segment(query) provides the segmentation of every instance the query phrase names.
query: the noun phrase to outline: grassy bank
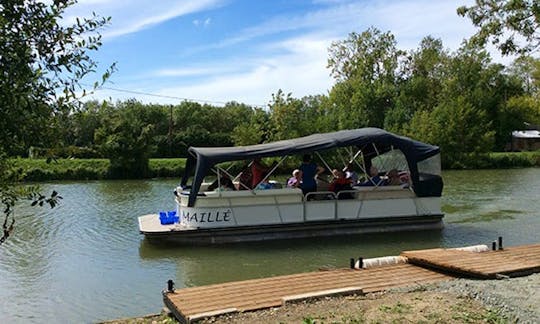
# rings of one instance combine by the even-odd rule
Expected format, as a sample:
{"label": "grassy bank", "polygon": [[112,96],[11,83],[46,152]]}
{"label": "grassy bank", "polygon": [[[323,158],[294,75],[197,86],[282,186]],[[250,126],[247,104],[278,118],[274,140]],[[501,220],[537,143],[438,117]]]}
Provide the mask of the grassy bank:
{"label": "grassy bank", "polygon": [[534,151],[530,152],[492,152],[484,155],[474,156],[467,156],[460,160],[454,161],[451,166],[451,169],[503,169],[512,168],[535,167],[540,167],[540,151]]}
{"label": "grassy bank", "polygon": [[[110,179],[114,178],[109,172],[109,167],[110,163],[108,159],[58,159],[49,163],[44,159],[19,159],[12,160],[16,168],[22,173],[24,181],[38,181],[65,180],[91,180]],[[162,177],[180,177],[185,167],[185,159],[181,158],[175,159],[151,159],[149,163],[150,171],[149,178]]]}
{"label": "grassy bank", "polygon": [[[47,163],[45,159],[13,159],[15,166],[23,175],[24,181],[78,180],[89,180],[110,179],[115,178],[109,174],[109,159],[60,159]],[[478,169],[495,168],[500,169],[509,168],[532,167],[540,167],[540,151],[532,152],[496,152],[468,159],[453,166],[453,169]],[[180,177],[183,172],[185,165],[185,158],[173,158],[171,159],[151,159],[149,163],[150,173],[148,177],[152,178],[161,177]],[[289,160],[278,169],[278,173],[287,174],[298,164],[295,161]],[[234,168],[230,171],[237,172],[239,168]]]}

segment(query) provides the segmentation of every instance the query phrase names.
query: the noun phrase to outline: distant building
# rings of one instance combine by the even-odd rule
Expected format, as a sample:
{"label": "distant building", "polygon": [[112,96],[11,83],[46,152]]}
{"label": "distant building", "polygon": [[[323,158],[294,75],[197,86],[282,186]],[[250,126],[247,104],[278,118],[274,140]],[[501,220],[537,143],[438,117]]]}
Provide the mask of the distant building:
{"label": "distant building", "polygon": [[512,134],[511,151],[531,151],[540,150],[540,130],[522,130],[520,131],[513,131]]}

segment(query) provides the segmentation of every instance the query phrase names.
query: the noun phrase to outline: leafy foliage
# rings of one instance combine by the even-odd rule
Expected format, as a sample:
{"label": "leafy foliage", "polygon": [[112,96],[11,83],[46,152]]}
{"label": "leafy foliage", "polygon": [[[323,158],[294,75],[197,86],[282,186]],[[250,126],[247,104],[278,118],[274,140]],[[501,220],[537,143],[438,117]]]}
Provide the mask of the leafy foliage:
{"label": "leafy foliage", "polygon": [[105,156],[109,157],[111,162],[110,167],[110,171],[114,177],[125,178],[141,178],[147,176],[148,172],[148,162],[153,148],[152,139],[155,126],[146,120],[151,117],[141,104],[135,101],[129,101],[124,104],[126,108],[112,111],[108,119],[103,124],[101,128],[97,130],[95,135],[97,143]]}
{"label": "leafy foliage", "polygon": [[459,15],[468,17],[475,26],[479,27],[478,32],[470,39],[477,44],[483,46],[490,40],[499,49],[503,55],[514,54],[524,54],[537,51],[540,47],[540,3],[536,0],[476,0],[475,5],[469,7],[465,6],[459,7],[457,11]]}
{"label": "leafy foliage", "polygon": [[34,206],[38,205],[41,206],[48,205],[52,208],[55,207],[62,198],[56,191],[53,191],[51,195],[47,197],[39,193],[39,187],[35,186],[29,186],[25,187],[19,186],[14,186],[13,184],[21,180],[23,176],[21,171],[13,166],[13,162],[9,160],[0,152],[0,170],[4,170],[0,175],[0,202],[2,206],[4,216],[2,226],[2,234],[0,237],[0,246],[7,240],[14,230],[15,223],[15,219],[13,215],[14,211],[14,207],[17,202],[22,199],[31,201],[31,205]]}
{"label": "leafy foliage", "polygon": [[[5,149],[8,154],[24,154],[23,150],[30,145],[44,146],[39,142],[41,138],[51,140],[54,135],[48,131],[53,118],[69,113],[77,99],[86,94],[78,82],[97,69],[97,63],[89,56],[89,52],[97,50],[101,44],[101,37],[98,32],[104,26],[109,23],[109,18],[103,18],[95,15],[88,19],[77,19],[73,25],[65,26],[59,22],[65,10],[76,2],[72,0],[60,0],[47,3],[35,0],[8,0],[3,2],[0,8],[0,71],[3,76],[0,80],[0,100],[4,117],[0,121],[0,147]],[[106,70],[97,86],[108,78],[114,69],[114,65]]]}
{"label": "leafy foliage", "polygon": [[[109,18],[103,18],[95,15],[87,19],[77,19],[72,25],[65,25],[60,21],[66,9],[77,2],[73,0],[58,0],[45,2],[36,0],[5,0],[0,5],[0,84],[0,108],[3,114],[0,123],[0,200],[4,207],[3,235],[0,244],[10,235],[14,225],[13,208],[16,202],[23,198],[33,201],[34,206],[47,204],[54,207],[61,198],[55,191],[49,197],[39,194],[38,188],[19,188],[12,185],[20,176],[3,154],[14,155],[24,155],[30,146],[46,147],[55,142],[61,128],[57,126],[57,120],[68,119],[80,97],[86,95],[86,91],[80,86],[81,80],[97,70],[97,63],[88,54],[101,46],[100,29],[109,23]],[[94,88],[106,81],[114,69],[114,64],[106,69],[100,81],[95,83]]]}
{"label": "leafy foliage", "polygon": [[365,126],[383,127],[385,115],[393,106],[396,97],[398,77],[396,73],[400,60],[404,53],[396,48],[395,36],[388,32],[384,33],[377,29],[372,27],[360,34],[352,32],[347,39],[332,44],[329,50],[328,66],[332,70],[331,74],[338,81],[329,94],[334,107],[338,128],[355,128]]}

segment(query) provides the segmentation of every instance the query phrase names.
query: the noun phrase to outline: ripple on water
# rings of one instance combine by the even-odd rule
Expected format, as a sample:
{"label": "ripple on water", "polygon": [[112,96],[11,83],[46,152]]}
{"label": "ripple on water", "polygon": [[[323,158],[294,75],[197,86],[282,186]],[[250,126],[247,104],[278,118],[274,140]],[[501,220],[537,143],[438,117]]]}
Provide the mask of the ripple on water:
{"label": "ripple on water", "polygon": [[471,216],[452,221],[454,223],[465,223],[484,222],[488,222],[498,220],[502,220],[515,219],[514,215],[526,213],[524,211],[516,210],[494,210],[496,211],[491,211],[480,213],[475,216]]}

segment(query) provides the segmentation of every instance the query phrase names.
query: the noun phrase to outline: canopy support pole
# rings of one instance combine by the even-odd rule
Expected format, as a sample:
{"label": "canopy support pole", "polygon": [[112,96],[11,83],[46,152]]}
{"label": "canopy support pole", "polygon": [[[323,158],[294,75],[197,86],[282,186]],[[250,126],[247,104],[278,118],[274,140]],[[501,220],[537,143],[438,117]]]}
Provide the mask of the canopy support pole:
{"label": "canopy support pole", "polygon": [[288,156],[285,156],[281,158],[281,159],[267,174],[257,185],[256,187],[261,183],[267,180],[272,174],[282,163]]}
{"label": "canopy support pole", "polygon": [[330,173],[330,174],[332,173],[332,169],[330,167],[327,163],[322,157],[319,153],[320,152],[315,152],[316,154],[321,160],[327,169]]}

